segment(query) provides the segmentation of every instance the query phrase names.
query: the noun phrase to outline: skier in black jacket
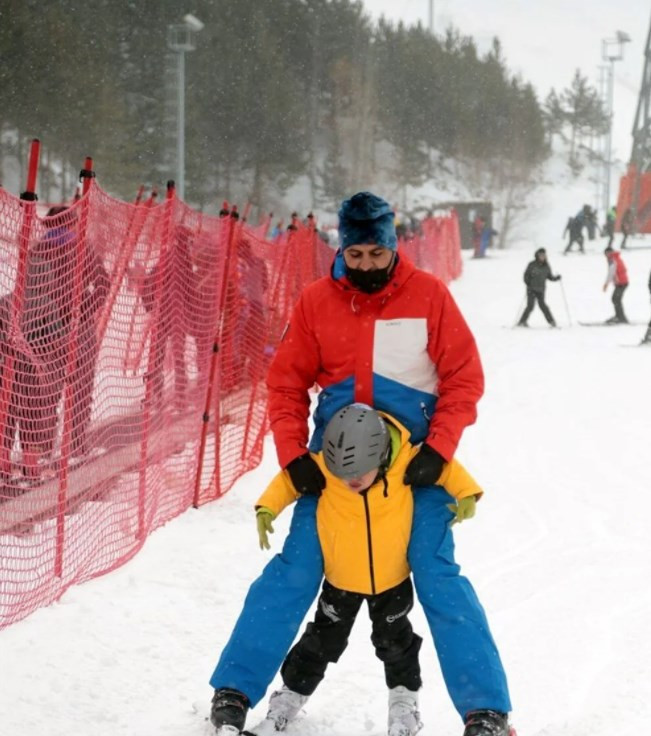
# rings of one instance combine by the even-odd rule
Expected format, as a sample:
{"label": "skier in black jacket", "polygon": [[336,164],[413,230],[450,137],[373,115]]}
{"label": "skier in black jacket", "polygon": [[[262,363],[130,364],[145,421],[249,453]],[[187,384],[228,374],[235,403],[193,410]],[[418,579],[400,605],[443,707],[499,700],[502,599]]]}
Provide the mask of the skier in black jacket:
{"label": "skier in black jacket", "polygon": [[[651,321],[650,321],[646,332],[644,337],[641,342],[643,344],[647,344],[651,345]],[[651,295],[651,273],[650,271],[648,286]]]}
{"label": "skier in black jacket", "polygon": [[535,253],[535,258],[528,265],[524,273],[524,279],[527,289],[527,305],[517,325],[523,327],[528,327],[527,321],[537,301],[540,308],[550,326],[555,327],[557,326],[552,314],[544,299],[546,283],[547,280],[556,281],[561,279],[560,275],[552,275],[551,267],[547,261],[546,250],[540,247]]}

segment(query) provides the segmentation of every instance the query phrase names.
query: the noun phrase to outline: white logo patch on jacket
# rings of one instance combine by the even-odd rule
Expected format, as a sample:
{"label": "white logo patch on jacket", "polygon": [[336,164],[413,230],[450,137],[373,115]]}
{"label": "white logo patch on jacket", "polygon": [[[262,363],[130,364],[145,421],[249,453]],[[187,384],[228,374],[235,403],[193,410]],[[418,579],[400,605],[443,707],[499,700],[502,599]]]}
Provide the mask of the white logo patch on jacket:
{"label": "white logo patch on jacket", "polygon": [[438,378],[436,368],[427,352],[428,339],[427,322],[426,318],[403,318],[388,320],[376,320],[375,327],[373,357],[373,372],[381,376],[426,393],[437,394]]}

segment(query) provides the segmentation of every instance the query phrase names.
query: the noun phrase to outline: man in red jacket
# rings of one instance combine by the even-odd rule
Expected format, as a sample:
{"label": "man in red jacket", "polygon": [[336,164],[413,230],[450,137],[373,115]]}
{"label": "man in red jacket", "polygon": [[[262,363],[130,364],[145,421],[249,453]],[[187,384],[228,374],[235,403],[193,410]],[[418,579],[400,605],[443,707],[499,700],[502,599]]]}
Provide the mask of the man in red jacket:
{"label": "man in red jacket", "polygon": [[607,290],[609,284],[613,282],[614,288],[612,297],[612,301],[615,311],[615,315],[607,320],[607,324],[628,323],[623,308],[622,301],[624,293],[629,283],[626,267],[619,252],[615,251],[612,247],[608,246],[604,251],[608,262],[608,269],[607,278],[603,287],[603,291]]}
{"label": "man in red jacket", "polygon": [[[437,483],[444,463],[452,458],[464,428],[476,420],[476,404],[483,393],[483,373],[475,341],[448,289],[438,278],[416,268],[397,249],[393,212],[383,199],[363,191],[343,203],[339,213],[340,247],[329,275],[307,286],[302,292],[268,374],[270,420],[279,460],[301,497],[295,507],[292,525],[282,553],[274,558],[252,586],[239,619],[210,682],[216,690],[211,718],[217,728],[229,723],[243,729],[245,712],[264,695],[317,592],[323,572],[315,519],[316,503],[326,481],[309,451],[319,452],[324,428],[335,412],[352,402],[362,402],[393,415],[409,430],[411,443],[422,445],[406,470],[405,482],[413,487],[415,509],[408,555],[417,593],[429,623],[448,691],[466,726],[464,736],[506,736],[511,706],[504,672],[482,608],[473,589],[455,562],[451,528],[453,498]],[[316,382],[321,389],[313,416],[314,430],[308,446],[309,390]]]}

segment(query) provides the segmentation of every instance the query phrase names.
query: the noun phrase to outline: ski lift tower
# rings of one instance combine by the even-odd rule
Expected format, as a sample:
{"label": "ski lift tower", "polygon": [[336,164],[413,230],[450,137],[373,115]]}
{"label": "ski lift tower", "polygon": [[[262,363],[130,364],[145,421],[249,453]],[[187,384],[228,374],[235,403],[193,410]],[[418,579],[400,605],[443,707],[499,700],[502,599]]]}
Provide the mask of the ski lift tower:
{"label": "ski lift tower", "polygon": [[633,139],[633,144],[630,162],[630,170],[634,176],[633,189],[631,203],[631,209],[637,220],[645,203],[640,203],[641,175],[651,173],[651,22],[650,24],[644,54],[644,63],[642,81],[632,133]]}
{"label": "ski lift tower", "polygon": [[610,207],[610,186],[612,159],[612,133],[614,110],[613,102],[614,94],[614,63],[624,58],[624,44],[631,41],[630,36],[625,32],[617,30],[614,38],[602,39],[602,60],[610,63],[606,68],[607,113],[609,120],[604,157],[604,177],[603,206],[604,214]]}

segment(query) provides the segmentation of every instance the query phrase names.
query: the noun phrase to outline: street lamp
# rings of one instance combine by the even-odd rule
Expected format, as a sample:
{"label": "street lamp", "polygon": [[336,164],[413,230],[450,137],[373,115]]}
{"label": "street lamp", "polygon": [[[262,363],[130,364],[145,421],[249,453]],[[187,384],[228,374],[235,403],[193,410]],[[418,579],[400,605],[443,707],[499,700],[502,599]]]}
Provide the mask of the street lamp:
{"label": "street lamp", "polygon": [[177,166],[176,187],[179,198],[184,199],[185,191],[185,53],[197,49],[194,41],[196,33],[200,32],[204,27],[204,23],[192,14],[186,14],[183,18],[181,23],[168,26],[168,32],[167,45],[170,50],[178,53],[177,77]]}
{"label": "street lamp", "polygon": [[612,145],[612,132],[614,111],[613,107],[614,85],[614,63],[624,58],[624,44],[632,40],[627,33],[617,30],[614,38],[602,39],[602,59],[611,63],[606,68],[607,76],[608,114],[609,122],[606,140],[606,148],[604,160],[604,197],[603,204],[604,212],[607,212],[610,206],[610,188]]}

